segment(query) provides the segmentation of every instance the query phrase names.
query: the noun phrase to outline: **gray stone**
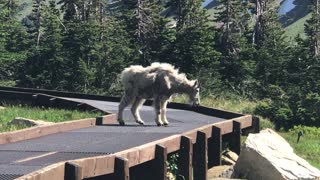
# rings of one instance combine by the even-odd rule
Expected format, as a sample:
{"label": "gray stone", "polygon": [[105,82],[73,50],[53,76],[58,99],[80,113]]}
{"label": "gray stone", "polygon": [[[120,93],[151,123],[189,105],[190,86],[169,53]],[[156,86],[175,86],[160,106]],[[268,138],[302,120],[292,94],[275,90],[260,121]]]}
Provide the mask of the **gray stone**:
{"label": "gray stone", "polygon": [[235,152],[231,151],[227,151],[224,155],[231,160],[235,162],[238,160],[238,156]]}
{"label": "gray stone", "polygon": [[250,134],[247,139],[242,149],[241,153],[237,162],[234,168],[237,177],[250,179],[254,180],[258,179],[265,180],[272,180],[295,179],[320,179],[320,171],[311,165],[306,161],[300,157],[295,154],[291,146],[279,135],[271,129],[267,129],[257,134]]}
{"label": "gray stone", "polygon": [[212,167],[210,170],[209,168],[207,175],[208,173],[208,179],[212,179],[221,178],[231,178],[233,173],[233,166],[227,165],[221,165],[223,166],[218,166]]}
{"label": "gray stone", "polygon": [[44,125],[53,124],[52,122],[48,122],[40,120],[35,120],[19,117],[17,117],[11,121],[10,124],[13,125],[17,125],[29,127],[36,126],[40,126]]}
{"label": "gray stone", "polygon": [[223,156],[221,157],[222,165],[235,165],[236,163],[236,162],[229,158],[225,156]]}

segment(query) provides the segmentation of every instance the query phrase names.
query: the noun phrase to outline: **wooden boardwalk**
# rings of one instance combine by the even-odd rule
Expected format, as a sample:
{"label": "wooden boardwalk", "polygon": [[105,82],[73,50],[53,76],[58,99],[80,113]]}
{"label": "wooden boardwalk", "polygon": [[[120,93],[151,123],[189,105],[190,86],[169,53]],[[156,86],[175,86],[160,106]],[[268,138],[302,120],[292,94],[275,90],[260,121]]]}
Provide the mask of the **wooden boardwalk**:
{"label": "wooden boardwalk", "polygon": [[[111,155],[155,142],[161,142],[165,139],[177,139],[177,136],[188,135],[196,141],[197,130],[215,124],[220,124],[223,131],[221,134],[227,134],[233,131],[232,127],[233,121],[230,124],[230,119],[238,118],[239,120],[243,120],[242,129],[253,125],[251,116],[246,116],[235,114],[223,117],[220,113],[215,116],[210,113],[202,113],[186,110],[169,108],[167,113],[170,124],[168,127],[156,127],[154,120],[154,109],[150,106],[143,106],[141,110],[142,119],[146,122],[146,125],[140,126],[135,123],[128,109],[124,112],[127,126],[120,126],[113,120],[107,122],[97,123],[99,121],[89,120],[91,125],[78,127],[56,133],[40,135],[39,137],[8,143],[2,143],[0,146],[0,180],[5,179],[12,179],[20,177],[59,162],[63,162],[85,158],[94,158],[98,156],[107,156]],[[71,97],[56,97],[81,104],[85,104],[105,112],[116,114],[118,103],[109,101],[101,100],[83,99]],[[138,161],[130,163],[130,167],[143,162],[138,156]],[[181,145],[179,139],[179,144],[174,146],[172,150],[168,149],[169,153]],[[88,177],[82,173],[83,177]],[[105,170],[106,173],[110,170]],[[225,124],[222,122],[229,122]],[[213,133],[213,131],[207,133]]]}

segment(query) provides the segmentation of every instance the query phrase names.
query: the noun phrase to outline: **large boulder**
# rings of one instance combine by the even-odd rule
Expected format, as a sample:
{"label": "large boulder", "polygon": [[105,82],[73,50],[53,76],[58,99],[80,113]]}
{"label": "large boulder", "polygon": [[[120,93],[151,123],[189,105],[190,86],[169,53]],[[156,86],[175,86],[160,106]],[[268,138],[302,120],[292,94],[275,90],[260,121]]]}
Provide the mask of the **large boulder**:
{"label": "large boulder", "polygon": [[265,180],[272,180],[295,179],[320,179],[320,171],[312,166],[306,161],[300,157],[295,154],[291,146],[279,135],[271,129],[267,129],[262,131],[258,134],[250,134],[247,139],[244,146],[243,145],[242,150],[238,160],[234,168],[235,173],[237,177],[240,177],[254,180],[258,179]]}

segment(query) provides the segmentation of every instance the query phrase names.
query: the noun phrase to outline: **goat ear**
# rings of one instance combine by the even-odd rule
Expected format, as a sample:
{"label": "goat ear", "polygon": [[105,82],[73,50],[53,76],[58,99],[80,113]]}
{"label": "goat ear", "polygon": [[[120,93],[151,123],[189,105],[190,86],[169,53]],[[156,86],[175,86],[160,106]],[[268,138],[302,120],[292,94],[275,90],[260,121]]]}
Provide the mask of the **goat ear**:
{"label": "goat ear", "polygon": [[194,87],[196,88],[199,87],[199,81],[197,80],[195,80],[193,88]]}

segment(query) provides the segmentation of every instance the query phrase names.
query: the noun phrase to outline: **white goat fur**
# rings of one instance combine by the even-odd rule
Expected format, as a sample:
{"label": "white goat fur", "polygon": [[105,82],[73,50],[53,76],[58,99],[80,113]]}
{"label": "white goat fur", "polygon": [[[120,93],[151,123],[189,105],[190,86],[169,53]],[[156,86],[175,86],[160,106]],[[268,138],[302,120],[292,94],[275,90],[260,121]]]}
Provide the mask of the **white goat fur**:
{"label": "white goat fur", "polygon": [[188,80],[185,74],[179,73],[179,70],[174,68],[175,67],[167,63],[152,63],[151,66],[145,67],[138,65],[133,65],[125,69],[121,74],[121,80],[125,90],[124,94],[119,105],[118,120],[121,125],[124,125],[123,116],[123,111],[128,104],[132,104],[131,111],[136,122],[142,125],[145,123],[141,118],[139,112],[139,108],[142,106],[146,99],[154,99],[154,106],[156,114],[156,122],[158,126],[165,125],[169,125],[168,121],[166,117],[166,109],[167,103],[173,93],[185,93],[189,95],[190,100],[198,104],[200,103],[198,81],[196,80]]}

